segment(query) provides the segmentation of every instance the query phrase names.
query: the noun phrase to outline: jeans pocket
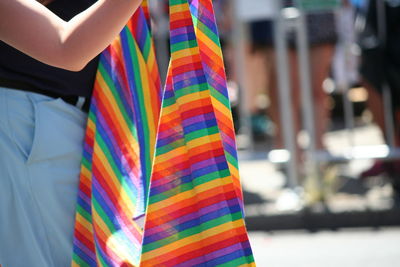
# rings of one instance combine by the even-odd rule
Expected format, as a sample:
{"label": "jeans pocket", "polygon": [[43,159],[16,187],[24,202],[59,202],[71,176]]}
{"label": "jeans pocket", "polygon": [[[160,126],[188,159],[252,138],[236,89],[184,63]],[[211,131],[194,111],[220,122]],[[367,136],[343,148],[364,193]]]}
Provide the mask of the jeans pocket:
{"label": "jeans pocket", "polygon": [[38,102],[34,104],[35,112],[35,128],[32,148],[28,156],[27,161],[28,164],[53,159],[69,158],[78,156],[81,157],[83,149],[83,142],[86,119],[86,114],[76,108],[71,106],[60,99],[54,99],[56,100]]}
{"label": "jeans pocket", "polygon": [[26,93],[14,90],[8,89],[3,89],[5,112],[6,117],[4,123],[7,128],[7,132],[10,138],[16,147],[16,151],[20,151],[21,155],[25,161],[27,160],[31,151],[33,145],[35,128],[35,109],[34,104],[29,98]]}

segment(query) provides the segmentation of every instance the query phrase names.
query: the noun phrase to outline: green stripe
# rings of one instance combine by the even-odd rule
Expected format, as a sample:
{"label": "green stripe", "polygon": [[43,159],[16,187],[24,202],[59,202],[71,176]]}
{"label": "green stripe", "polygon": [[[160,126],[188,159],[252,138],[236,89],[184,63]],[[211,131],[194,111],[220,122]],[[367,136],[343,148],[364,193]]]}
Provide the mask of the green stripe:
{"label": "green stripe", "polygon": [[178,141],[173,142],[161,147],[157,147],[156,152],[156,156],[159,156],[167,153],[171,151],[180,147],[185,146],[184,140],[182,139],[176,140]]}
{"label": "green stripe", "polygon": [[170,0],[169,3],[170,7],[176,5],[184,4],[185,2],[187,5],[187,0]]}
{"label": "green stripe", "polygon": [[[145,43],[143,47],[143,50],[141,51],[144,58],[146,62],[147,62],[152,46],[151,38],[149,34],[149,33],[146,34]],[[146,26],[147,28],[147,23]]]}
{"label": "green stripe", "polygon": [[229,176],[230,174],[229,169],[225,169],[203,175],[194,179],[190,182],[183,184],[172,189],[161,193],[150,197],[149,203],[152,204],[159,202],[176,195],[180,193],[186,192],[191,190],[195,190],[196,187],[216,179],[224,178]]}
{"label": "green stripe", "polygon": [[171,53],[174,53],[185,49],[198,47],[197,42],[196,40],[186,40],[178,43],[172,44],[171,45]]}
{"label": "green stripe", "polygon": [[90,265],[76,254],[75,252],[73,255],[73,262],[74,262],[81,267],[90,267]]}
{"label": "green stripe", "polygon": [[[125,123],[127,124],[131,132],[133,127],[132,128],[133,123],[131,119],[128,115],[121,100],[121,97],[115,87],[114,83],[109,74],[102,64],[99,64],[99,70],[108,87],[109,90],[113,96],[117,104],[118,108],[122,115]],[[122,123],[124,122],[120,122],[118,123]],[[107,88],[103,88],[106,89],[108,89]]]}
{"label": "green stripe", "polygon": [[78,213],[83,217],[89,222],[92,223],[92,215],[85,210],[81,205],[77,205],[76,209],[77,213]]}
{"label": "green stripe", "polygon": [[176,104],[176,101],[175,97],[170,97],[172,98],[164,99],[162,104],[163,108],[165,108],[173,105]]}
{"label": "green stripe", "polygon": [[96,258],[100,259],[100,266],[108,267],[112,267],[108,265],[105,261],[102,255],[100,254],[102,253],[97,253],[98,257]]}
{"label": "green stripe", "polygon": [[208,27],[194,15],[192,13],[192,17],[193,23],[198,30],[202,32],[208,37],[219,47],[220,47],[220,45],[219,36],[217,35]]}
{"label": "green stripe", "polygon": [[129,44],[130,50],[130,57],[132,61],[135,78],[134,80],[135,82],[139,105],[141,122],[143,129],[144,146],[140,147],[146,149],[145,154],[146,155],[145,162],[146,178],[147,184],[148,186],[150,182],[151,172],[151,165],[152,163],[150,151],[150,142],[149,137],[150,139],[149,121],[148,114],[146,111],[145,105],[146,101],[142,92],[143,88],[143,82],[141,78],[140,68],[139,59],[138,61],[139,56],[136,49],[138,47],[136,42],[131,35],[127,35],[127,39]]}
{"label": "green stripe", "polygon": [[93,121],[91,122],[95,123],[97,119],[95,114],[91,111],[90,111],[88,115],[88,120]]}
{"label": "green stripe", "polygon": [[174,91],[175,95],[175,98],[179,98],[190,94],[204,91],[208,90],[208,84],[206,81],[205,83],[197,84],[185,87]]}
{"label": "green stripe", "polygon": [[244,256],[242,257],[229,262],[223,263],[225,264],[215,265],[220,267],[224,267],[241,266],[239,265],[254,263],[254,259],[253,255],[248,255],[250,256]]}
{"label": "green stripe", "polygon": [[219,129],[217,125],[215,126],[198,130],[185,135],[185,138],[186,142],[192,141],[192,140],[206,136],[211,135],[218,133],[219,133]]}
{"label": "green stripe", "polygon": [[108,229],[111,233],[115,233],[117,230],[114,226],[113,222],[112,222],[108,216],[104,211],[101,206],[98,202],[96,198],[92,198],[93,206],[95,210],[96,210],[99,215],[101,219],[106,225]]}
{"label": "green stripe", "polygon": [[143,247],[142,254],[159,248],[165,246],[174,242],[193,235],[201,233],[205,231],[216,227],[225,223],[233,221],[242,220],[242,216],[241,212],[236,212],[238,213],[228,214],[223,216],[203,223],[203,224],[193,227],[177,233],[169,237],[144,245]]}
{"label": "green stripe", "polygon": [[91,172],[92,164],[91,160],[90,162],[88,158],[83,157],[81,163],[87,170]]}
{"label": "green stripe", "polygon": [[212,96],[220,102],[226,107],[231,111],[230,104],[229,98],[226,97],[217,90],[210,86],[210,91]]}
{"label": "green stripe", "polygon": [[96,140],[99,146],[103,152],[106,156],[108,162],[111,166],[113,172],[117,178],[121,185],[121,188],[118,189],[121,191],[122,187],[129,197],[130,201],[135,204],[136,204],[137,200],[137,198],[133,192],[132,191],[130,187],[123,178],[125,175],[122,174],[115,162],[108,147],[107,146],[100,134],[96,135]]}
{"label": "green stripe", "polygon": [[232,155],[229,153],[225,151],[225,156],[228,162],[231,164],[237,169],[239,168],[238,166],[238,162],[237,158]]}

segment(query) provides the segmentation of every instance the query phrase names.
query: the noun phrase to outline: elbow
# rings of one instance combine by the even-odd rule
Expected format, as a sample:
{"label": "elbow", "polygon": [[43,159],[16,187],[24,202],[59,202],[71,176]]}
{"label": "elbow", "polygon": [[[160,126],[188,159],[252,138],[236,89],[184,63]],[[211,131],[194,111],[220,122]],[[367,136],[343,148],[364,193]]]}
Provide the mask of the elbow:
{"label": "elbow", "polygon": [[87,65],[88,61],[89,60],[85,60],[80,57],[74,56],[69,56],[67,55],[63,57],[59,57],[58,63],[57,61],[54,65],[54,66],[60,68],[70,71],[77,72],[81,71]]}
{"label": "elbow", "polygon": [[83,68],[87,65],[85,64],[69,64],[71,65],[67,65],[63,67],[65,69],[69,71],[78,72],[82,70],[83,70]]}

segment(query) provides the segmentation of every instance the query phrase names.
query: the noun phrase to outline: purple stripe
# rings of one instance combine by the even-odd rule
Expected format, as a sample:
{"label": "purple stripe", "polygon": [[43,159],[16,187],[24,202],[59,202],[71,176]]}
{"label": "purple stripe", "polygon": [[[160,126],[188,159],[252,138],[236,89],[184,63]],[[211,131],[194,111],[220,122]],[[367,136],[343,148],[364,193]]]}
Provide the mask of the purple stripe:
{"label": "purple stripe", "polygon": [[[194,219],[202,216],[227,206],[233,206],[238,204],[238,199],[234,198],[226,201],[224,200],[215,204],[205,207],[197,211],[172,220],[168,222],[166,220],[162,225],[156,226],[152,228],[146,228],[146,236],[154,235],[155,234],[159,233],[168,232],[169,233],[174,231],[174,227],[178,225]],[[226,202],[227,204],[224,203]]]}
{"label": "purple stripe", "polygon": [[[164,185],[169,188],[168,185],[170,183],[176,183],[176,179],[179,177],[183,177],[189,175],[196,170],[221,163],[225,161],[225,156],[223,155],[214,158],[212,159],[216,159],[214,161],[210,163],[211,159],[208,159],[194,163],[191,164],[192,167],[184,169],[180,169],[179,172],[175,172],[171,175],[165,176],[162,178],[152,181],[152,188],[159,187],[163,186]],[[171,167],[164,169],[164,171],[174,170],[176,168],[175,166],[171,166]]]}
{"label": "purple stripe", "polygon": [[222,136],[223,143],[227,143],[225,144],[229,145],[233,147],[237,147],[236,146],[235,140],[230,137],[230,136],[223,132],[221,132],[221,136]]}
{"label": "purple stripe", "polygon": [[202,114],[195,116],[191,117],[184,120],[182,122],[183,127],[186,127],[195,123],[198,123],[203,121],[207,121],[213,119],[215,119],[215,114],[212,112],[208,113]]}
{"label": "purple stripe", "polygon": [[81,199],[88,205],[90,206],[91,204],[91,198],[84,193],[84,192],[80,190],[78,194]]}
{"label": "purple stripe", "polygon": [[[191,174],[190,170],[187,168],[182,170],[176,171],[172,174],[167,176],[164,176],[163,178],[152,181],[151,186],[152,188],[160,186],[168,183],[173,182],[181,177],[187,176]],[[168,169],[168,170],[172,168],[172,167]]]}
{"label": "purple stripe", "polygon": [[227,92],[227,86],[225,82],[223,77],[219,76],[216,72],[215,73],[209,65],[203,63],[203,68],[206,75],[207,80],[212,87],[218,91],[223,95],[226,97],[228,97]]}
{"label": "purple stripe", "polygon": [[[102,134],[97,127],[98,134],[102,136],[104,142],[112,155],[111,157],[117,165],[120,164],[119,169],[123,169],[129,174],[130,178],[127,182],[130,186],[130,182],[134,186],[136,191],[138,191],[141,185],[139,179],[135,179],[136,177],[132,174],[138,173],[139,177],[141,171],[138,167],[137,170],[132,169],[136,166],[133,165],[131,166],[125,155],[121,150],[119,144],[118,146],[117,140],[120,137],[115,137],[112,129],[112,125],[110,126],[106,121],[102,113],[98,111],[97,117],[97,121],[96,123],[101,125],[103,130],[104,130],[104,134]],[[107,143],[108,142],[112,143],[112,147]],[[120,159],[119,163],[116,159]]]}
{"label": "purple stripe", "polygon": [[162,139],[171,138],[172,140],[183,139],[184,137],[182,133],[183,131],[181,127],[182,126],[177,126],[179,127],[179,131],[176,130],[176,127],[173,127],[169,129],[167,129],[163,131],[159,131],[157,135],[157,139],[162,140]]}
{"label": "purple stripe", "polygon": [[76,238],[74,238],[73,244],[85,253],[85,255],[89,257],[95,262],[96,262],[96,257],[94,253],[81,242]]}
{"label": "purple stripe", "polygon": [[200,122],[209,120],[215,118],[215,117],[214,113],[210,113],[202,114],[188,118],[182,121],[180,125],[177,125],[177,127],[172,127],[158,132],[158,139],[165,139],[172,136],[172,140],[176,140],[176,136],[179,134],[180,138],[184,138],[182,132],[183,134],[183,128],[182,130],[181,126],[186,127],[192,124]]}
{"label": "purple stripe", "polygon": [[[97,178],[94,177],[93,181],[93,185],[97,190],[101,196],[102,196],[103,200],[99,199],[96,199],[100,206],[107,205],[112,212],[114,216],[115,217],[108,217],[113,223],[115,226],[115,221],[117,222],[120,228],[125,234],[130,241],[134,244],[138,242],[131,232],[126,230],[130,228],[125,225],[125,224],[123,220],[118,216],[117,216],[119,213],[116,208],[112,202],[109,198],[108,195],[103,188],[99,183]],[[103,212],[107,213],[106,211]]]}
{"label": "purple stripe", "polygon": [[225,162],[225,156],[223,155],[221,156],[215,157],[210,159],[191,164],[191,170],[194,171],[204,168],[206,168],[210,166],[215,165],[219,163]]}
{"label": "purple stripe", "polygon": [[194,32],[194,28],[191,26],[187,26],[183,27],[180,27],[176,29],[172,29],[170,32],[170,34],[171,38],[172,38],[179,35],[185,34],[192,33]]}
{"label": "purple stripe", "polygon": [[196,77],[202,76],[204,75],[203,70],[193,70],[195,71],[190,71],[179,74],[173,77],[174,84],[175,83],[180,82],[184,80]]}
{"label": "purple stripe", "polygon": [[233,245],[228,247],[226,247],[221,249],[210,253],[205,253],[205,255],[195,258],[180,264],[174,265],[176,267],[181,267],[192,266],[204,263],[211,260],[215,259],[234,252],[236,251],[243,250],[251,246],[250,245],[249,243],[242,244],[244,243],[237,243]]}

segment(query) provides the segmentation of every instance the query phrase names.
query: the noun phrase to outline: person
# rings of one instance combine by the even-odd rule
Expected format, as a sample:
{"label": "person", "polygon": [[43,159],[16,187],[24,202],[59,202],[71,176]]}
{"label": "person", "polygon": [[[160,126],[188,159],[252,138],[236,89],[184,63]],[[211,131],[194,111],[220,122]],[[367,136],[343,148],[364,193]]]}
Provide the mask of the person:
{"label": "person", "polygon": [[[398,122],[400,118],[400,81],[399,77],[400,71],[400,0],[377,2],[379,1],[372,1],[364,2],[360,9],[360,16],[364,17],[365,24],[361,28],[359,36],[359,44],[361,48],[361,58],[360,73],[362,77],[362,84],[367,90],[369,95],[367,104],[373,115],[374,120],[381,130],[387,142],[389,135],[386,129],[383,95],[384,86],[387,86],[391,94],[392,115],[394,120],[394,137],[393,144],[395,148],[400,148],[400,125]],[[378,160],[369,168],[360,174],[360,178],[364,179],[385,174],[390,178],[394,191],[395,204],[400,206],[400,161],[398,160]],[[378,3],[382,4],[385,15],[378,12]]]}
{"label": "person", "polygon": [[118,33],[138,6],[140,0],[101,0],[97,2],[93,0],[41,0],[46,7],[32,0],[0,0],[0,37],[4,42],[0,42],[0,266],[26,267],[70,266],[72,259],[73,234],[80,167],[88,108],[98,64],[97,56],[112,40]]}
{"label": "person", "polygon": [[67,22],[61,19],[49,10],[39,3],[33,0],[0,0],[0,40],[10,45],[36,59],[50,65],[76,71],[81,69],[93,58],[106,48],[120,31],[141,2],[141,0],[102,0],[98,1],[84,11],[77,15]]}
{"label": "person", "polygon": [[[325,146],[323,140],[323,136],[328,126],[329,120],[329,98],[323,87],[323,82],[328,76],[330,71],[334,49],[337,39],[335,20],[335,16],[333,11],[328,10],[315,13],[310,13],[306,15],[306,23],[309,46],[309,56],[311,79],[311,86],[314,109],[315,143],[317,150],[324,150]],[[294,126],[296,137],[301,129],[301,113],[302,109],[301,102],[301,94],[298,57],[298,53],[296,49],[295,33],[291,31],[288,34],[289,51],[288,55],[290,79],[292,87],[292,93],[291,100],[293,112]],[[269,110],[269,114],[276,126],[276,132],[275,149],[280,149],[284,147],[283,140],[283,122],[281,122],[279,106],[279,91],[277,87],[276,72],[276,68],[272,68],[271,89],[271,106]],[[297,161],[301,164],[302,158],[300,147],[297,147],[298,152]],[[294,6],[294,1],[287,0],[284,7],[290,7]]]}

